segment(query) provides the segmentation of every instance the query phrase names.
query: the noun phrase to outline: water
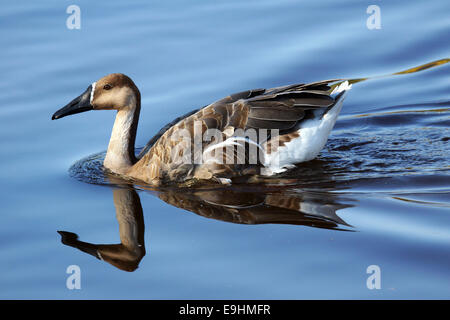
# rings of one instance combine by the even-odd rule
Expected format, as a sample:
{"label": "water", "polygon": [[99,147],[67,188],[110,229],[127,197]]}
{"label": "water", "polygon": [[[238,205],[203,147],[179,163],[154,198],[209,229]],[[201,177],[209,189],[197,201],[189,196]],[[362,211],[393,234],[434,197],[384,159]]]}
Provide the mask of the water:
{"label": "water", "polygon": [[[107,145],[114,116],[113,112],[90,112],[51,122],[50,116],[102,75],[120,71],[132,77],[141,90],[143,101],[136,146],[142,146],[166,123],[180,115],[229,94],[251,88],[267,87],[339,77],[356,78],[388,74],[449,57],[449,3],[444,1],[380,2],[382,29],[366,29],[366,8],[374,2],[348,1],[222,1],[193,3],[179,0],[168,2],[163,1],[108,3],[81,2],[81,30],[67,30],[65,9],[73,2],[23,1],[5,4],[0,15],[1,70],[0,99],[1,216],[0,235],[0,297],[5,299],[82,298],[170,299],[177,298],[361,298],[365,299],[450,298],[450,261],[449,104],[449,63],[418,72],[355,83],[328,143],[318,159],[302,165],[269,186],[236,186],[229,189],[175,190],[148,190],[144,185],[131,189],[105,175],[99,165]],[[103,246],[105,262],[91,256],[93,244],[119,244],[119,224],[124,236],[133,231],[142,247]],[[79,265],[82,272],[82,290],[66,289],[67,266]],[[381,290],[368,290],[366,267],[377,264],[381,270]],[[122,259],[112,259],[113,251],[122,253]],[[58,231],[66,231],[65,246]],[[94,158],[78,161],[96,153]]]}

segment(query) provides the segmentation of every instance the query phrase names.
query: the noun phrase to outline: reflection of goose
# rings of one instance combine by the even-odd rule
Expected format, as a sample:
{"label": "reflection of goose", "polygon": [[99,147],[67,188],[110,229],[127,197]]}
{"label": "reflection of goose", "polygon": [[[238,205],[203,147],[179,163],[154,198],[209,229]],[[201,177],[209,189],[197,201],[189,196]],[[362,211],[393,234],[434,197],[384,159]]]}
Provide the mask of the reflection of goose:
{"label": "reflection of goose", "polygon": [[113,190],[114,203],[116,210],[116,216],[119,223],[120,244],[93,244],[77,240],[78,236],[74,233],[63,231],[58,231],[62,237],[62,243],[79,249],[111,264],[122,270],[129,271],[134,271],[138,266],[140,261],[145,254],[144,235],[144,223],[142,207],[137,192],[133,189],[125,189],[117,188]]}
{"label": "reflection of goose", "polygon": [[334,229],[340,229],[340,226],[350,226],[336,214],[336,211],[349,206],[340,204],[338,198],[331,194],[304,192],[297,192],[293,190],[269,191],[261,191],[255,192],[231,190],[192,190],[185,192],[178,192],[176,189],[158,193],[159,198],[172,205],[195,213],[205,217],[229,222],[247,224],[264,224],[268,223],[302,225],[321,228]]}
{"label": "reflection of goose", "polygon": [[[351,206],[346,204],[341,204],[339,199],[336,195],[324,193],[301,192],[284,188],[284,190],[260,190],[256,192],[233,190],[196,190],[191,189],[187,192],[181,192],[177,190],[158,191],[157,194],[160,199],[176,207],[184,209],[205,217],[234,223],[249,224],[289,224],[340,230],[352,230],[344,227],[352,227],[335,214],[337,210]],[[127,271],[134,271],[145,254],[144,237],[144,224],[142,208],[139,196],[133,188],[127,187],[113,189],[116,216],[119,223],[120,244],[94,244],[78,240],[78,235],[65,231],[58,231],[62,237],[62,243],[80,250],[109,263],[120,269]]]}
{"label": "reflection of goose", "polygon": [[[340,112],[345,94],[350,87],[348,80],[337,85],[337,80],[330,80],[306,84],[298,84],[275,88],[251,90],[231,95],[177,119],[162,129],[158,135],[152,139],[140,155],[136,158],[134,147],[141,102],[139,90],[130,78],[122,74],[110,74],[89,86],[85,92],[53,115],[52,119],[58,119],[65,116],[90,110],[118,110],[104,164],[106,168],[115,173],[140,180],[152,185],[158,185],[169,182],[183,182],[190,179],[209,180],[228,184],[231,178],[248,174],[259,174],[270,175],[284,171],[297,163],[311,160],[316,157],[324,146]],[[247,153],[243,158],[240,152],[219,152],[226,147],[254,147],[253,157],[249,161]],[[254,135],[249,137],[246,130],[253,130]],[[271,134],[267,135],[267,130],[274,130]]]}

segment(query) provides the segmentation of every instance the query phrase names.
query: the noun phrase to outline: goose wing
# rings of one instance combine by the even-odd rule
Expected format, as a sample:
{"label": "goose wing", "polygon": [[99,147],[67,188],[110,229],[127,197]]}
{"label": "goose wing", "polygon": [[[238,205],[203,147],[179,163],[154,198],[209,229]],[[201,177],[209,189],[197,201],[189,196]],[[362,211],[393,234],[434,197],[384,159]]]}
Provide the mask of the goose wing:
{"label": "goose wing", "polygon": [[[339,82],[339,78],[307,84],[298,84],[268,89],[256,89],[233,95],[218,101],[203,109],[197,114],[205,129],[215,129],[223,135],[217,139],[203,139],[203,163],[208,165],[201,168],[210,171],[200,175],[207,179],[211,174],[210,167],[214,167],[213,176],[223,174],[223,176],[234,175],[252,174],[257,173],[261,163],[259,152],[247,152],[251,147],[260,148],[265,154],[267,145],[262,142],[269,141],[272,135],[279,135],[283,144],[296,137],[295,133],[303,120],[322,114],[335,105],[336,99],[331,95],[332,89],[331,83]],[[230,145],[236,145],[235,152],[231,153],[225,152],[224,148]],[[225,163],[231,165],[216,165]]]}
{"label": "goose wing", "polygon": [[336,100],[331,94],[331,84],[341,80],[339,79],[334,79],[306,84],[298,84],[268,89],[258,89],[250,90],[231,95],[213,103],[193,114],[193,118],[203,122],[204,129],[216,129],[224,131],[231,127],[235,129],[239,128],[244,129],[252,128],[259,129],[277,129],[285,133],[294,128],[302,120],[310,116],[310,112],[315,111],[320,109],[324,111],[335,104]]}

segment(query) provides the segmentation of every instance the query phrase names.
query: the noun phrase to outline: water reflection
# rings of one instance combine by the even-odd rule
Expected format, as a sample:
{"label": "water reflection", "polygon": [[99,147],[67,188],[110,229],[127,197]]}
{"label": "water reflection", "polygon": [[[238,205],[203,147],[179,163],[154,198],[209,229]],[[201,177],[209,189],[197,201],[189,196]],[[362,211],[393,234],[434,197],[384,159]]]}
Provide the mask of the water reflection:
{"label": "water reflection", "polygon": [[61,240],[63,244],[76,248],[108,263],[124,271],[134,271],[138,266],[145,253],[144,233],[145,229],[142,207],[139,196],[133,188],[113,188],[113,195],[114,205],[116,209],[116,215],[119,225],[120,244],[95,244],[78,240],[78,235],[74,233],[65,231],[58,231],[62,237]]}
{"label": "water reflection", "polygon": [[[244,224],[288,224],[339,230],[352,230],[350,225],[337,215],[335,211],[351,206],[342,203],[343,199],[332,193],[318,192],[307,192],[289,188],[260,187],[256,190],[222,189],[173,189],[156,191],[156,195],[165,202],[176,207],[193,212],[204,217],[228,222]],[[137,269],[140,262],[146,253],[144,239],[144,222],[142,206],[138,192],[132,185],[124,185],[113,188],[113,197],[119,229],[121,244],[95,244],[79,240],[77,234],[65,231],[58,231],[61,236],[62,243],[78,249],[110,264],[122,270],[131,272]]]}
{"label": "water reflection", "polygon": [[331,229],[340,229],[344,226],[351,227],[337,215],[335,211],[350,206],[339,203],[336,196],[332,194],[307,192],[300,192],[295,190],[283,189],[271,191],[263,190],[251,191],[230,190],[201,190],[182,192],[175,190],[158,193],[159,198],[169,204],[195,213],[204,217],[228,222],[244,224],[268,224],[266,223],[301,225],[312,227]]}

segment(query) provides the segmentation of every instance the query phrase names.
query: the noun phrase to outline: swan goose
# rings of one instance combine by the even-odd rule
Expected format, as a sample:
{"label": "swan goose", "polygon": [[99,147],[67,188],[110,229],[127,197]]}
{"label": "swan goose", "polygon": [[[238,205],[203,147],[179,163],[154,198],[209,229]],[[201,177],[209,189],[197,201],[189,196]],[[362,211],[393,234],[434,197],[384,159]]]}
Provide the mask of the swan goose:
{"label": "swan goose", "polygon": [[[107,170],[124,177],[140,180],[153,186],[190,181],[207,180],[229,185],[235,177],[258,175],[270,176],[285,171],[299,163],[314,159],[324,146],[340,112],[346,92],[352,87],[349,83],[340,79],[328,80],[305,84],[296,84],[268,89],[255,89],[233,94],[176,119],[161,129],[159,133],[150,140],[139,155],[135,156],[135,141],[141,105],[140,91],[132,80],[124,74],[116,73],[108,75],[93,83],[79,96],[53,114],[52,120],[90,110],[118,110],[103,165]],[[256,160],[250,157],[250,150],[257,151]],[[255,134],[248,134],[248,130],[254,130]]]}

